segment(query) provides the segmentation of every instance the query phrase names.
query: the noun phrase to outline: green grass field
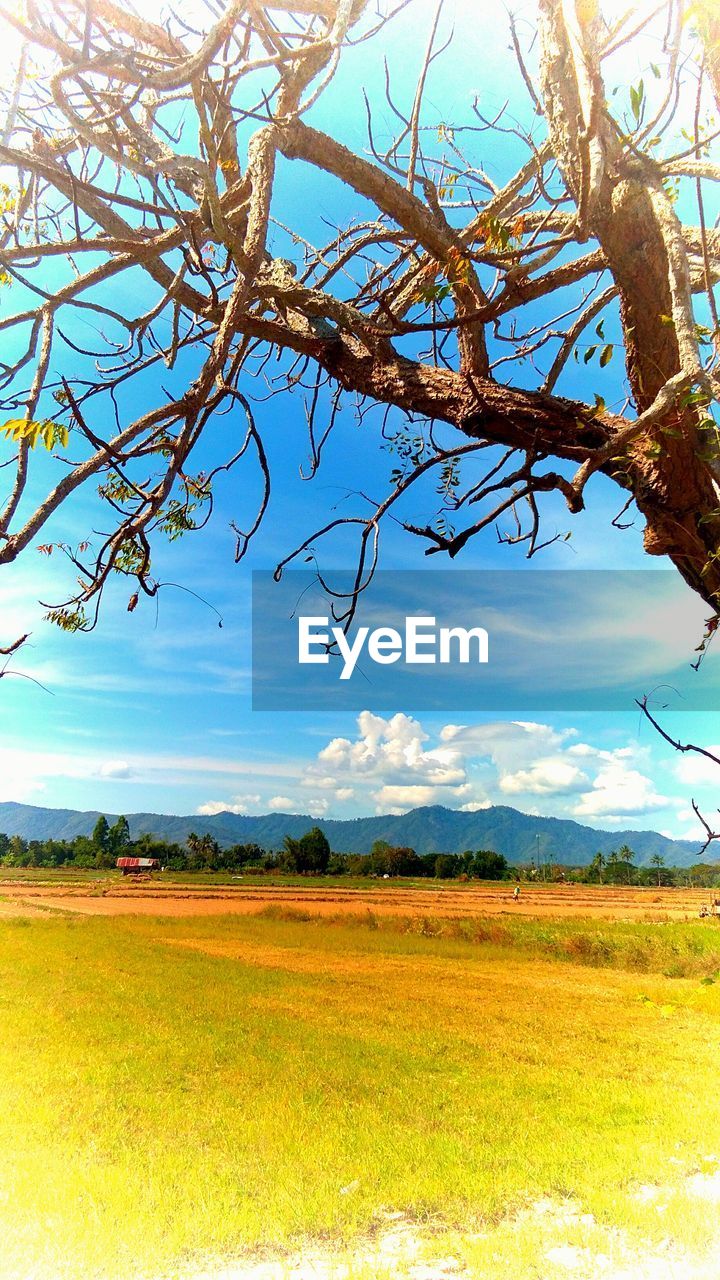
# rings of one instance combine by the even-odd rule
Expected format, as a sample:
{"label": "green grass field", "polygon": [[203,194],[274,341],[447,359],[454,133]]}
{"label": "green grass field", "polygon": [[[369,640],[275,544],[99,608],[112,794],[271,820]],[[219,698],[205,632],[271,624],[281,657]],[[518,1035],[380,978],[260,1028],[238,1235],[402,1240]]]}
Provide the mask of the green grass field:
{"label": "green grass field", "polygon": [[[208,1256],[235,1257],[256,1248],[293,1249],[310,1240],[330,1242],[337,1255],[374,1229],[381,1211],[398,1211],[433,1228],[430,1250],[452,1247],[478,1278],[546,1276],[538,1262],[551,1237],[609,1250],[619,1228],[629,1240],[673,1240],[693,1251],[706,1237],[708,1205],[687,1195],[687,1175],[720,1166],[720,1098],[716,1086],[720,1031],[720,983],[713,982],[716,938],[696,925],[604,925],[588,932],[617,943],[612,953],[554,945],[580,932],[576,925],[514,921],[510,930],[463,935],[460,924],[436,937],[419,925],[299,922],[268,913],[262,917],[160,919],[51,917],[0,921],[0,1274],[11,1278],[187,1275]],[[581,1206],[581,1216],[547,1230],[515,1216],[534,1200],[570,1198]],[[662,1214],[633,1194],[644,1183],[662,1187]],[[668,977],[681,954],[690,965],[687,977]]]}

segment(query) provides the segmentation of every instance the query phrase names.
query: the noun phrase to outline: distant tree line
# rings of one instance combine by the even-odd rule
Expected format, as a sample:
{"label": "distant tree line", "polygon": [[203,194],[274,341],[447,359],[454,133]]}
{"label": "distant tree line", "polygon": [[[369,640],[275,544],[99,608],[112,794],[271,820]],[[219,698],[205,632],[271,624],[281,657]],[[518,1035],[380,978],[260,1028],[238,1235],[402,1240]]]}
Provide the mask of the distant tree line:
{"label": "distant tree line", "polygon": [[299,838],[286,836],[281,851],[269,851],[254,843],[236,844],[224,849],[212,835],[191,833],[184,844],[163,840],[147,833],[131,841],[127,819],[120,816],[112,826],[102,815],[97,821],[91,836],[79,835],[71,840],[29,840],[0,833],[0,867],[74,867],[90,869],[111,869],[119,857],[134,856],[157,859],[161,866],[173,871],[240,873],[247,870],[313,875],[397,876],[448,879],[464,876],[485,879],[500,879],[513,873],[504,856],[486,850],[455,855],[440,853],[419,855],[411,848],[394,846],[378,840],[368,855],[333,853],[325,835],[317,825]]}
{"label": "distant tree line", "polygon": [[70,840],[31,840],[0,833],[0,867],[114,869],[118,857],[133,856],[157,859],[162,867],[175,872],[210,872],[230,874],[276,872],[285,874],[439,879],[520,880],[527,882],[591,883],[612,885],[720,887],[720,864],[699,863],[689,868],[667,867],[661,854],[654,855],[647,866],[637,867],[635,853],[626,845],[608,854],[598,852],[588,866],[572,867],[550,860],[510,865],[504,856],[491,850],[466,851],[461,854],[437,853],[418,854],[414,849],[377,840],[368,854],[335,854],[322,830],[315,826],[299,838],[286,836],[280,851],[269,851],[255,843],[239,843],[223,849],[213,835],[191,833],[184,844],[166,841],[147,833],[132,841],[126,817],[120,816],[111,826],[105,816],[99,816],[91,836],[79,835]]}

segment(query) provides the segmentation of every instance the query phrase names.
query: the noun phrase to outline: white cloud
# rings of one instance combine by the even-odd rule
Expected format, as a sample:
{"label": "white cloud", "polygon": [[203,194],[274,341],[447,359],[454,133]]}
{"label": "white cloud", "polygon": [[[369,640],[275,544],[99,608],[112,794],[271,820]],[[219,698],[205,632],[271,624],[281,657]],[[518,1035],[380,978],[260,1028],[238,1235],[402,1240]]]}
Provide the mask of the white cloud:
{"label": "white cloud", "polygon": [[350,775],[358,806],[396,813],[424,805],[444,804],[469,813],[496,803],[511,803],[526,813],[566,816],[607,825],[678,805],[682,802],[659,792],[651,776],[651,750],[632,741],[611,750],[578,740],[577,730],[535,722],[499,721],[476,725],[448,724],[436,731],[434,744],[421,722],[402,713],[387,719],[364,711],[358,718],[356,738],[336,738],[320,751],[316,764],[306,769],[306,782],[344,793],[343,781]]}
{"label": "white cloud", "polygon": [[[689,766],[706,762],[670,759],[663,778],[675,779],[674,786],[660,786],[653,765],[651,746],[640,746],[631,740],[611,749],[580,739],[576,730],[535,722],[497,721],[476,725],[427,725],[406,713],[384,717],[365,711],[358,717],[355,734],[326,741],[312,763],[306,765],[298,741],[296,756],[246,761],[229,745],[216,755],[124,753],[121,743],[94,751],[92,744],[68,741],[68,749],[46,752],[16,746],[0,748],[0,799],[37,801],[41,792],[53,796],[71,780],[81,785],[90,805],[92,784],[143,787],[137,807],[161,809],[162,787],[193,788],[192,801],[200,815],[210,816],[226,811],[241,814],[272,812],[309,813],[318,819],[336,812],[400,812],[426,805],[441,804],[469,813],[497,804],[510,804],[527,813],[570,817],[602,827],[639,825],[630,820],[665,809],[661,825],[685,829],[696,824],[685,810],[693,793],[710,813],[714,809],[712,792],[691,791]],[[720,769],[707,761],[708,779],[716,785]],[[144,789],[152,787],[159,799],[151,805]]]}
{"label": "white cloud", "polygon": [[[355,739],[335,738],[319,752],[317,763],[307,768],[305,778],[307,784],[334,790],[337,799],[350,798],[363,788],[379,812],[404,812],[411,808],[440,802],[451,804],[469,792],[465,764],[461,750],[443,742],[429,747],[429,735],[417,720],[401,712],[387,719],[364,710],[357,718],[358,733]],[[356,785],[352,788],[343,785],[349,774]]]}
{"label": "white cloud", "polygon": [[540,795],[567,795],[582,791],[589,783],[589,777],[576,766],[562,759],[556,757],[537,761],[531,768],[505,774],[500,780],[499,785],[502,792],[509,795],[525,794]]}
{"label": "white cloud", "polygon": [[[720,784],[720,764],[701,755],[694,753],[687,753],[680,756],[675,766],[675,773],[678,779],[685,785],[689,786],[708,785],[716,787]],[[706,749],[720,758],[720,745],[711,745]]]}
{"label": "white cloud", "polygon": [[437,801],[437,796],[435,788],[431,786],[415,785],[386,785],[371,794],[379,813],[391,812],[396,814],[406,812],[413,808],[429,805]]}
{"label": "white cloud", "polygon": [[271,811],[290,812],[295,811],[294,801],[286,796],[278,795],[271,798],[268,803],[268,807]]}
{"label": "white cloud", "polygon": [[418,721],[400,712],[387,720],[364,710],[357,719],[359,734],[355,741],[345,738],[335,738],[318,754],[318,765],[307,770],[308,776],[314,783],[317,776],[322,780],[321,785],[327,785],[331,770],[334,780],[348,773],[374,778],[381,777],[394,785],[410,784],[417,780],[432,786],[455,786],[465,782],[465,770],[460,752],[453,748],[442,746],[431,749],[424,748],[429,737]]}
{"label": "white cloud", "polygon": [[27,750],[22,748],[2,748],[0,752],[0,800],[24,801],[45,788],[46,782],[54,779],[116,781],[132,780],[138,776],[137,771],[128,761],[109,759],[99,764],[96,757],[68,752],[47,752]]}
{"label": "white cloud", "polygon": [[[676,815],[678,824],[688,824],[678,832],[662,832],[676,839],[683,839],[698,842],[698,854],[701,846],[705,844],[708,832],[693,809],[689,806],[678,807]],[[706,806],[699,804],[699,811],[708,821],[710,826],[714,829],[713,817],[717,818],[717,807],[710,804]],[[712,842],[707,851],[709,861],[717,861],[720,856],[720,845]]]}
{"label": "white cloud", "polygon": [[133,778],[137,776],[136,771],[124,760],[116,761],[111,760],[104,763],[100,766],[99,775],[102,779],[121,780]]}
{"label": "white cloud", "polygon": [[223,801],[209,801],[199,806],[196,811],[198,815],[211,816],[215,816],[221,813],[228,812],[238,815],[244,815],[248,813],[248,805],[242,802],[238,803]]}
{"label": "white cloud", "polygon": [[40,779],[25,775],[21,768],[15,769],[7,769],[3,766],[0,775],[0,802],[33,803],[38,803],[46,784]]}
{"label": "white cloud", "polygon": [[449,743],[465,757],[470,756],[489,759],[502,775],[532,768],[539,759],[548,759],[566,751],[568,740],[577,736],[574,729],[558,730],[544,723],[516,721],[497,721],[473,726],[445,726],[440,735],[442,740]]}
{"label": "white cloud", "polygon": [[211,816],[226,812],[238,815],[244,815],[261,812],[266,808],[286,809],[293,806],[294,802],[285,796],[277,796],[266,805],[261,794],[257,793],[234,794],[230,799],[204,802],[196,811],[200,815]]}
{"label": "white cloud", "polygon": [[577,817],[616,820],[622,815],[640,815],[664,808],[673,803],[671,799],[658,793],[651,779],[637,770],[628,768],[623,759],[614,759],[600,768],[592,784],[592,788],[581,796],[573,811]]}
{"label": "white cloud", "polygon": [[262,805],[262,795],[255,793],[234,795],[230,800],[208,801],[198,807],[196,813],[208,816],[214,816],[220,813],[227,812],[239,815],[246,815],[253,810],[257,811],[258,807]]}

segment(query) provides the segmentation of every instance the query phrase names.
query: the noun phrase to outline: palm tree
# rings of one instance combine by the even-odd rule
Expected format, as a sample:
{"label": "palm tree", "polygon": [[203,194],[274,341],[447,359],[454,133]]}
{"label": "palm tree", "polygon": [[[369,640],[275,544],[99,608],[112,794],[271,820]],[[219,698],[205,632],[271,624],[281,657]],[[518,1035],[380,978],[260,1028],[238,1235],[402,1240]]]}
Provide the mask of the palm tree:
{"label": "palm tree", "polygon": [[631,884],[631,876],[632,866],[635,855],[628,845],[624,844],[617,852],[617,861],[626,866],[627,884]]}
{"label": "palm tree", "polygon": [[187,836],[186,844],[190,854],[189,867],[193,870],[212,870],[216,865],[220,852],[220,848],[217,842],[209,833],[199,836],[194,831]]}
{"label": "palm tree", "polygon": [[590,872],[596,874],[598,879],[599,884],[603,884],[603,869],[606,864],[606,859],[602,852],[598,851],[592,860],[589,868]]}
{"label": "palm tree", "polygon": [[654,854],[650,860],[650,864],[657,870],[657,886],[661,888],[661,870],[665,865],[663,856],[659,854]]}

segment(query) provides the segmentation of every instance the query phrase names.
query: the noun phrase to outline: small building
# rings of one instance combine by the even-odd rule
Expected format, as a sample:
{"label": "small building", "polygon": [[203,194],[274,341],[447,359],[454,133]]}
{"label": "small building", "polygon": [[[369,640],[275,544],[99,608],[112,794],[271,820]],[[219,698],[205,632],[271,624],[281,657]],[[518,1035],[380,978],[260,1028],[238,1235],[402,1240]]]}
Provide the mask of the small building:
{"label": "small building", "polygon": [[159,869],[160,865],[159,859],[155,858],[129,857],[119,857],[116,862],[117,868],[121,870],[123,875],[127,875],[147,873]]}

